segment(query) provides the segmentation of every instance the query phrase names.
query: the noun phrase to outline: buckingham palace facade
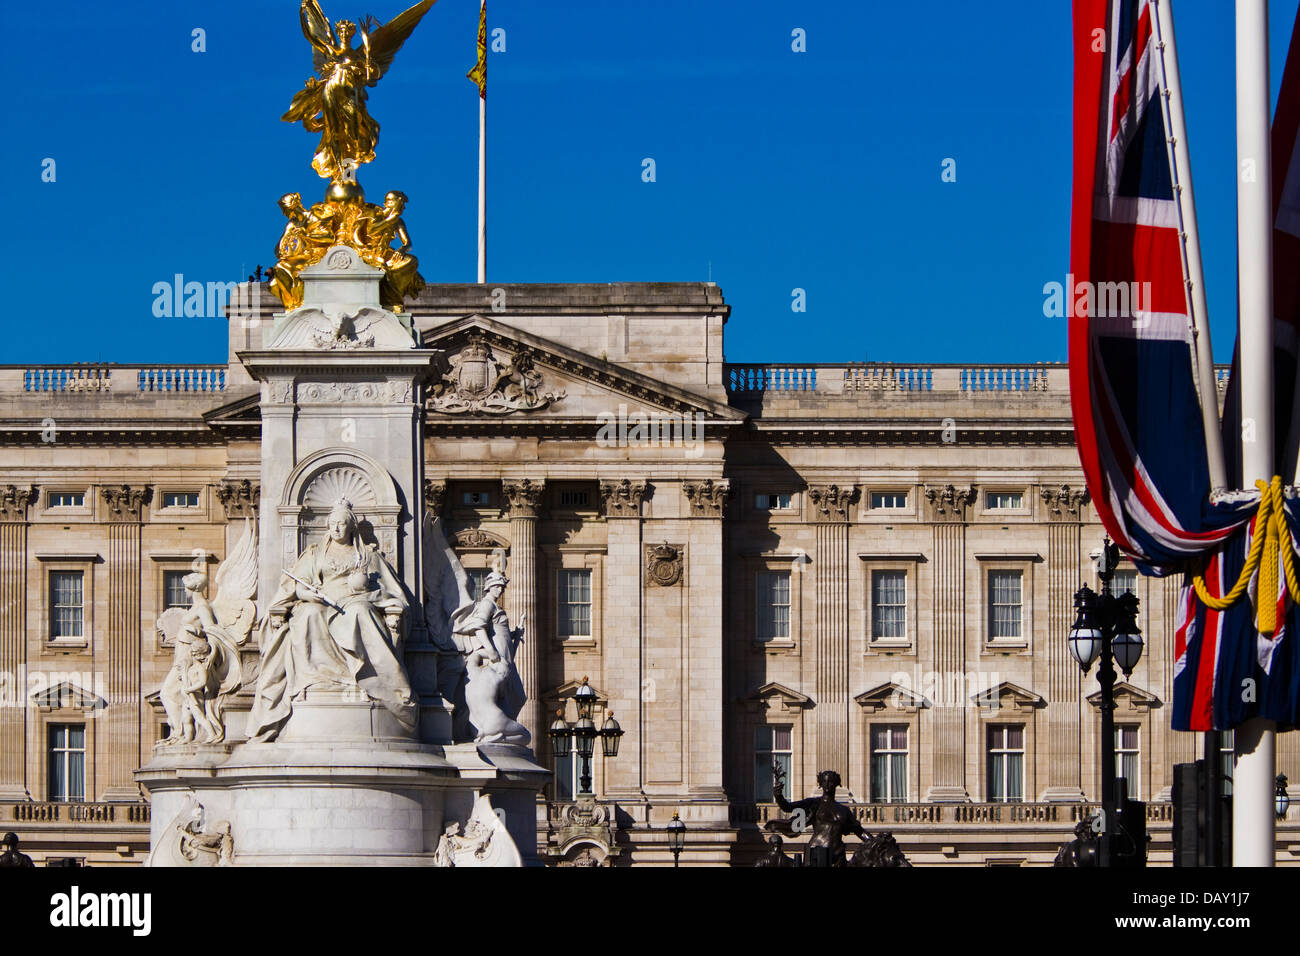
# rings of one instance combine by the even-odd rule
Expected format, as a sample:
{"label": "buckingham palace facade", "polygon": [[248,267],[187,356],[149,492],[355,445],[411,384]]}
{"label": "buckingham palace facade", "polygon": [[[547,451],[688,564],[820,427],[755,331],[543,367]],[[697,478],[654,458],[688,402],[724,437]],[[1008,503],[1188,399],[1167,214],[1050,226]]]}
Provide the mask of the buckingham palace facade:
{"label": "buckingham palace facade", "polygon": [[[427,514],[438,519],[476,585],[499,551],[508,555],[510,618],[528,613],[519,661],[538,761],[555,771],[537,806],[538,854],[555,865],[671,865],[666,826],[676,812],[688,827],[682,865],[750,865],[763,847],[764,823],[776,818],[771,767],[784,769],[790,796],[812,795],[818,770],[835,769],[865,829],[891,831],[915,865],[1047,864],[1098,801],[1099,703],[1095,674],[1084,677],[1066,649],[1075,589],[1097,583],[1091,555],[1103,540],[1078,467],[1064,365],[733,365],[723,359],[729,308],[714,283],[429,286],[408,308],[422,347],[479,370],[483,394],[463,395],[464,377],[444,376],[405,400],[423,423],[424,498],[398,517],[396,532]],[[239,357],[259,347],[278,305],[259,283],[238,288],[227,364],[202,366],[0,366],[0,831],[15,830],[37,862],[68,858],[93,865],[140,863],[148,851],[149,803],[132,776],[167,731],[158,693],[173,657],[162,617],[187,601],[182,580],[193,569],[214,569],[261,508],[261,410],[274,401],[290,416],[299,402],[356,400],[346,381],[326,393],[265,396]],[[1133,797],[1146,801],[1152,863],[1170,862],[1172,766],[1231,741],[1169,731],[1177,580],[1144,578],[1126,565],[1115,582],[1139,596],[1146,650],[1135,672],[1117,686],[1117,761]],[[587,800],[576,756],[555,759],[546,734],[558,711],[570,722],[583,679],[626,731],[617,757],[596,756]],[[1300,855],[1300,827],[1279,825],[1279,861]],[[1279,771],[1300,772],[1294,734],[1279,735]]]}

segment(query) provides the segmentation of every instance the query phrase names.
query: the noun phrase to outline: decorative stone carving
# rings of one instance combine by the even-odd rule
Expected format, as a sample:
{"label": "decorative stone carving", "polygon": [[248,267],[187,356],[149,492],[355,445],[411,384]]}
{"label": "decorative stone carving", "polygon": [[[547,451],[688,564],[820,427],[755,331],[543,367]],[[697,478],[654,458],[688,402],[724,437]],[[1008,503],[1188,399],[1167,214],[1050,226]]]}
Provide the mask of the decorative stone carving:
{"label": "decorative stone carving", "polygon": [[730,490],[730,483],[725,480],[707,479],[701,482],[687,482],[682,486],[689,503],[690,515],[696,517],[721,518]]}
{"label": "decorative stone carving", "polygon": [[37,488],[33,486],[27,487],[10,485],[0,487],[0,522],[25,522],[27,518],[27,508],[37,495]]}
{"label": "decorative stone carving", "polygon": [[171,733],[163,743],[221,743],[225,740],[224,704],[243,684],[240,650],[247,643],[257,615],[254,602],[258,581],[256,533],[251,518],[245,518],[244,534],[216,571],[216,597],[209,603],[202,593],[207,584],[207,574],[200,570],[184,577],[184,586],[192,602],[188,610],[170,608],[155,622],[164,644],[174,646],[174,660],[159,692]]}
{"label": "decorative stone carving", "polygon": [[1090,502],[1090,496],[1087,488],[1077,489],[1065,484],[1058,488],[1046,487],[1040,488],[1040,495],[1048,510],[1049,520],[1064,522],[1076,522],[1081,520],[1083,506]]}
{"label": "decorative stone carving", "polygon": [[424,512],[433,518],[440,518],[445,507],[448,488],[446,481],[436,481],[432,479],[425,479],[424,486]]}
{"label": "decorative stone carving", "polygon": [[646,483],[642,481],[635,482],[625,478],[615,483],[601,482],[599,489],[602,501],[602,513],[605,518],[622,517],[630,517],[639,518],[641,514],[641,504],[647,488]]}
{"label": "decorative stone carving", "polygon": [[521,347],[509,362],[504,364],[496,358],[482,333],[474,333],[465,347],[450,360],[450,370],[442,375],[440,381],[433,384],[426,404],[429,409],[449,414],[482,413],[496,415],[504,415],[519,411],[535,411],[564,399],[567,393],[561,391],[542,391],[543,375],[537,370],[531,351]]}
{"label": "decorative stone carving", "polygon": [[508,548],[508,543],[496,536],[477,528],[472,528],[457,532],[454,536],[454,545],[457,550],[495,550],[499,549],[505,552]]}
{"label": "decorative stone carving", "polygon": [[653,585],[664,587],[672,587],[680,582],[683,569],[683,555],[680,549],[665,542],[661,545],[647,548],[647,573],[649,582]]}
{"label": "decorative stone carving", "polygon": [[448,825],[439,842],[435,855],[435,865],[441,867],[522,867],[522,858],[504,823],[494,810],[489,794],[479,794],[462,835],[458,822]]}
{"label": "decorative stone carving", "polygon": [[575,802],[564,806],[550,824],[556,830],[556,845],[547,850],[548,855],[556,859],[555,865],[561,867],[609,867],[613,858],[619,854],[613,820],[609,809],[589,795],[580,795]]}
{"label": "decorative stone carving", "polygon": [[211,830],[207,829],[205,807],[189,794],[180,812],[168,825],[149,857],[146,865],[154,867],[201,867],[230,866],[234,864],[234,844],[229,821],[217,820]]}
{"label": "decorative stone carving", "polygon": [[842,486],[835,484],[810,486],[808,490],[808,498],[813,506],[812,520],[824,522],[847,522],[851,516],[850,507],[857,497],[856,485]]}
{"label": "decorative stone carving", "polygon": [[232,520],[243,517],[257,519],[260,505],[260,484],[245,479],[238,481],[223,481],[216,489],[216,496],[224,508],[227,519]]}
{"label": "decorative stone carving", "polygon": [[106,487],[102,489],[102,498],[109,505],[110,521],[138,522],[141,520],[143,506],[151,502],[153,491],[151,486],[133,487],[124,484],[120,486]]}
{"label": "decorative stone carving", "polygon": [[379,404],[388,405],[409,404],[412,400],[413,390],[411,381],[375,382],[313,382],[303,383],[298,386],[298,400],[300,404]]}
{"label": "decorative stone carving", "polygon": [[544,482],[526,479],[515,481],[503,481],[503,491],[508,503],[511,517],[536,517],[541,502],[544,489]]}
{"label": "decorative stone carving", "polygon": [[938,522],[961,522],[966,520],[969,506],[975,501],[977,494],[976,486],[959,487],[950,484],[942,486],[926,486],[925,495],[931,510],[930,520]]}
{"label": "decorative stone carving", "polygon": [[266,404],[293,404],[295,397],[295,381],[291,379],[282,379],[262,383],[262,402]]}

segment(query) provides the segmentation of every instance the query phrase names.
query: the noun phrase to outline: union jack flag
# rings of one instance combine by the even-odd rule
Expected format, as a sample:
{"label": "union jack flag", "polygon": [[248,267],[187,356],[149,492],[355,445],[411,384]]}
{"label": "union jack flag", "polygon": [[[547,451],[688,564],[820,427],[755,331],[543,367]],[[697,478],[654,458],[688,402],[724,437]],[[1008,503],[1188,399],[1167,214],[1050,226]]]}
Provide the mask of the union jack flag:
{"label": "union jack flag", "polygon": [[1205,436],[1194,372],[1195,366],[1181,224],[1165,108],[1165,72],[1157,45],[1155,12],[1149,0],[1076,0],[1075,180],[1072,255],[1073,306],[1070,318],[1070,372],[1074,422],[1083,469],[1098,514],[1113,539],[1144,569],[1159,574],[1222,543],[1243,518],[1238,508],[1211,508]]}
{"label": "union jack flag", "polygon": [[[1075,0],[1075,181],[1071,261],[1075,294],[1070,316],[1070,363],[1072,402],[1079,454],[1094,504],[1107,531],[1147,574],[1202,570],[1210,597],[1223,597],[1241,575],[1255,530],[1258,494],[1211,502],[1206,442],[1195,377],[1195,352],[1177,185],[1183,178],[1169,144],[1160,20],[1153,0]],[[1255,621],[1256,574],[1246,599],[1220,612],[1205,606],[1187,584],[1181,593],[1175,636],[1173,727],[1180,730],[1228,729],[1251,717],[1265,716],[1289,727],[1300,721],[1300,614],[1283,593],[1278,596],[1278,627],[1271,636],[1259,636]],[[1287,66],[1274,134],[1275,205],[1278,210],[1275,269],[1279,351],[1277,365],[1279,442],[1285,443],[1296,375],[1295,350],[1300,324],[1300,152],[1294,149],[1300,128],[1300,64],[1294,56]],[[1226,448],[1240,446],[1234,389],[1230,389],[1223,426]],[[1289,499],[1285,507],[1291,538],[1300,537],[1300,509]],[[1128,309],[1114,289],[1128,286]]]}

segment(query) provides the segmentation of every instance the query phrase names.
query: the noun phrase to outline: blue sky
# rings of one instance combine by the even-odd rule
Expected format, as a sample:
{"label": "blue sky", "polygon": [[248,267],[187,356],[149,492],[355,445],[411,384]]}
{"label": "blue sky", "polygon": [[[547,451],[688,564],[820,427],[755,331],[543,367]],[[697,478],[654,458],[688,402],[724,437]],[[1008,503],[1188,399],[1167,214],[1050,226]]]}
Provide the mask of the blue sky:
{"label": "blue sky", "polygon": [[[733,308],[726,341],[730,361],[1023,362],[1066,358],[1064,320],[1043,318],[1043,285],[1067,272],[1071,175],[1071,12],[1069,0],[1052,0],[1010,16],[969,0],[930,3],[659,0],[653,4],[492,0],[489,27],[506,29],[506,50],[489,63],[489,282],[717,281]],[[275,202],[286,191],[316,202],[325,187],[309,166],[317,138],[278,119],[312,68],[294,0],[104,4],[68,0],[55,15],[26,17],[0,67],[6,97],[0,167],[16,201],[0,245],[10,333],[0,338],[0,363],[84,361],[219,362],[226,356],[223,318],[154,318],[152,285],[178,274],[200,282],[236,280],[272,260],[283,221]],[[477,102],[465,73],[473,62],[478,0],[439,0],[370,98],[382,129],[377,160],[360,172],[371,199],[399,187],[412,198],[406,218],[428,282],[472,282],[475,271]],[[1229,359],[1235,329],[1233,7],[1229,0],[1179,0],[1175,9],[1216,357]],[[1269,0],[1275,90],[1299,0]],[[391,18],[406,0],[323,0],[330,19]],[[806,289],[807,313],[790,312],[793,289]],[[793,29],[806,30],[807,53],[791,51]],[[206,53],[190,50],[195,27],[206,30]],[[946,158],[956,159],[957,182],[940,181]],[[642,182],[643,159],[656,160],[656,183]],[[45,158],[55,159],[56,181],[40,179]]]}

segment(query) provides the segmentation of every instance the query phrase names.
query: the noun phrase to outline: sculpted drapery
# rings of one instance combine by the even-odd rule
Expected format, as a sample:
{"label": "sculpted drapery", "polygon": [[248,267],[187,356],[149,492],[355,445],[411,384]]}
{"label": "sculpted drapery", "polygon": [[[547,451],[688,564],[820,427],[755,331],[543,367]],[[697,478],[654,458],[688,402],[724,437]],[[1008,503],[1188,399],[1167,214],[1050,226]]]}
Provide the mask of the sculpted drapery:
{"label": "sculpted drapery", "polygon": [[400,583],[381,555],[359,541],[356,518],[347,502],[341,501],[330,513],[328,531],[321,542],[308,546],[285,576],[263,622],[261,670],[249,730],[250,740],[273,740],[291,713],[293,700],[312,686],[358,687],[390,711],[407,730],[415,728],[417,713],[408,678],[401,662],[401,621],[408,607]]}

